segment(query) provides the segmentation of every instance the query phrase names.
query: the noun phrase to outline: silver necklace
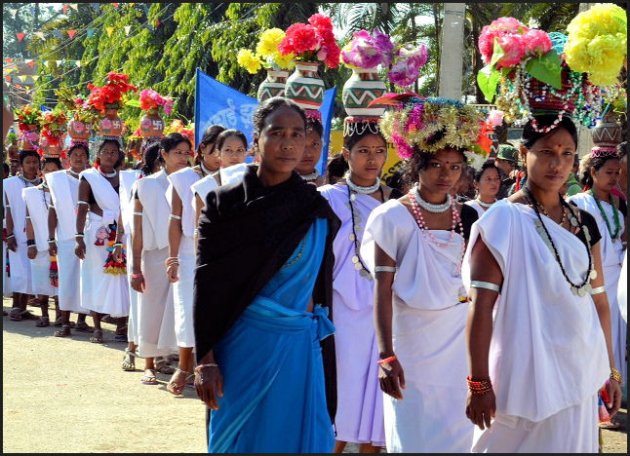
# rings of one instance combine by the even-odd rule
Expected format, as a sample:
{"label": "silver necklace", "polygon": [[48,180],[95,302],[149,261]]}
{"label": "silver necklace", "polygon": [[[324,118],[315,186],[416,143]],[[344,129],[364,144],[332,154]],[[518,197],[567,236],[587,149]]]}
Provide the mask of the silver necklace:
{"label": "silver necklace", "polygon": [[490,203],[486,203],[480,200],[482,199],[478,198],[475,201],[482,207],[486,209],[487,209],[493,205],[496,200],[494,202]]}
{"label": "silver necklace", "polygon": [[69,169],[67,170],[69,174],[73,177],[78,179],[80,174],[80,173],[75,172],[71,169]]}
{"label": "silver necklace", "polygon": [[104,177],[108,178],[112,178],[116,177],[117,173],[117,171],[115,168],[112,173],[106,173],[102,172],[99,168],[99,173]]}
{"label": "silver necklace", "polygon": [[204,161],[200,161],[200,167],[202,171],[203,175],[204,176],[208,175],[212,173],[209,169],[206,168],[203,162]]}
{"label": "silver necklace", "polygon": [[316,169],[315,171],[309,174],[301,175],[300,176],[303,180],[307,181],[311,181],[315,180],[319,177],[319,173]]}
{"label": "silver necklace", "polygon": [[367,187],[357,185],[353,183],[350,177],[350,173],[346,173],[344,177],[346,181],[347,186],[355,193],[363,194],[368,195],[375,192],[379,189],[381,184],[379,178],[377,177],[374,184],[371,186],[365,186]]}
{"label": "silver necklace", "polygon": [[415,191],[414,193],[416,201],[418,205],[427,211],[433,213],[441,213],[445,212],[450,209],[452,202],[451,195],[447,193],[446,202],[439,204],[434,204],[427,201],[422,198],[419,191],[419,187],[415,186]]}
{"label": "silver necklace", "polygon": [[17,177],[19,177],[28,187],[29,184],[35,186],[40,184],[41,182],[39,178],[37,177],[36,177],[31,180],[26,178],[22,175],[21,175]]}

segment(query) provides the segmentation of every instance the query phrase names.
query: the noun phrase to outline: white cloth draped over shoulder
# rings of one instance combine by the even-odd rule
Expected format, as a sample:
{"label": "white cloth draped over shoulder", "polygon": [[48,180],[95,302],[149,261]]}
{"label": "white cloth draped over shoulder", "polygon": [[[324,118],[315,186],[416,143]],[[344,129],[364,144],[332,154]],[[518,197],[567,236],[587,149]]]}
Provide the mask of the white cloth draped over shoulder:
{"label": "white cloth draped over shoulder", "polygon": [[[193,194],[199,196],[205,207],[205,200],[207,195],[210,191],[214,190],[219,187],[217,182],[213,175],[210,174],[195,182],[191,186],[191,190]],[[193,198],[192,202],[194,210],[196,210],[196,205],[195,198]]]}
{"label": "white cloth draped over shoulder", "polygon": [[191,238],[194,236],[195,222],[194,200],[191,186],[201,178],[192,168],[188,167],[168,175],[168,179],[170,183],[167,192],[167,198],[172,208],[172,190],[176,191],[182,202],[182,230],[184,235]]}
{"label": "white cloth draped over shoulder", "polygon": [[486,209],[480,205],[478,201],[476,200],[470,200],[463,203],[465,204],[472,207],[473,208],[477,211],[479,218],[485,213]]}
{"label": "white cloth draped over shoulder", "polygon": [[74,235],[76,231],[77,204],[78,196],[79,180],[66,172],[66,170],[61,170],[47,174],[46,179],[49,186],[51,196],[57,218],[56,241],[74,240]]}
{"label": "white cloth draped over shoulder", "polygon": [[[337,433],[337,440],[359,443],[371,443],[377,447],[385,444],[383,417],[383,395],[378,382],[378,349],[373,318],[374,296],[374,280],[370,277],[363,277],[355,267],[352,258],[356,255],[353,237],[353,222],[349,204],[348,186],[340,184],[322,186],[318,188],[340,220],[341,225],[333,242],[334,261],[333,274],[333,310],[335,329],[335,347],[337,363],[337,411],[335,422]],[[354,226],[357,237],[357,245],[360,246],[364,228],[370,213],[382,203],[369,195],[358,194],[353,202]]]}
{"label": "white cloth draped over shoulder", "polygon": [[[495,305],[493,316],[493,331],[489,354],[489,371],[496,397],[496,422],[511,423],[510,428],[522,426],[530,427],[549,419],[549,425],[553,425],[554,415],[584,403],[591,403],[595,394],[603,385],[609,374],[608,362],[604,336],[592,298],[589,294],[582,297],[574,295],[564,277],[554,255],[537,232],[535,224],[537,217],[533,209],[528,206],[502,200],[494,205],[473,226],[463,266],[463,275],[466,286],[470,284],[470,256],[472,248],[480,236],[495,258],[503,275],[502,290]],[[545,216],[541,215],[557,249],[566,273],[574,283],[582,283],[588,267],[587,249],[580,239]],[[535,450],[530,446],[536,442],[512,442],[516,450],[519,444],[533,452],[557,448],[557,442],[568,442],[565,433],[552,433],[557,441],[540,441]],[[583,432],[584,451],[591,451],[590,444],[596,437],[597,429],[595,425]],[[485,445],[475,450],[494,452],[494,446],[482,432],[475,435]],[[584,408],[596,417],[596,409]],[[496,442],[503,440],[499,434]]]}
{"label": "white cloth draped over shoulder", "polygon": [[627,249],[624,254],[624,258],[618,286],[618,292],[617,297],[620,310],[623,321],[627,324],[627,286],[628,264]]}
{"label": "white cloth draped over shoulder", "polygon": [[611,313],[611,336],[616,365],[625,380],[627,373],[626,350],[627,340],[627,325],[622,317],[617,298],[618,285],[620,280],[624,251],[623,245],[619,237],[625,229],[623,213],[604,200],[600,202],[610,225],[614,230],[614,218],[613,211],[616,211],[620,224],[621,230],[618,237],[613,241],[610,232],[593,196],[588,193],[579,193],[569,198],[569,201],[574,203],[580,208],[588,212],[595,218],[602,237],[600,244],[605,286]]}
{"label": "white cloth draped over shoulder", "polygon": [[121,210],[121,206],[119,194],[115,190],[109,181],[95,168],[90,168],[80,172],[80,177],[85,178],[88,182],[95,200],[102,212],[101,220],[104,225],[112,224],[118,221]]}
{"label": "white cloth draped over shoulder", "polygon": [[244,163],[240,163],[228,167],[220,168],[219,171],[222,186],[227,185],[236,184],[242,181],[244,175],[247,168],[248,164]]}
{"label": "white cloth draped over shoulder", "polygon": [[137,192],[143,207],[142,231],[143,237],[143,249],[147,250],[162,249],[168,246],[168,229],[170,209],[166,194],[169,184],[166,172],[162,169],[161,171],[138,180],[133,185],[132,193]]}
{"label": "white cloth draped over shoulder", "polygon": [[408,209],[397,200],[391,200],[374,209],[368,219],[360,252],[370,271],[375,267],[375,243],[396,263],[397,269],[392,287],[393,299],[392,333],[394,351],[404,370],[406,383],[402,400],[397,400],[388,395],[384,395],[385,438],[388,452],[469,452],[472,442],[473,426],[463,413],[467,392],[465,380],[467,360],[464,335],[468,306],[458,301],[464,290],[459,270],[464,239],[459,233],[449,243],[450,231],[432,230],[432,234],[446,247],[438,247],[429,240],[427,233],[422,232]]}

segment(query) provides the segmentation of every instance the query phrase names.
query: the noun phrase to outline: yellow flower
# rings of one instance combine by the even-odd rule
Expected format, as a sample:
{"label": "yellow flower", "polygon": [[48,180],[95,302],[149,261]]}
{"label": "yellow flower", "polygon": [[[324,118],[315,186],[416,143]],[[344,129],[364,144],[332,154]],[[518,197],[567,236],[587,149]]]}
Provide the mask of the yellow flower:
{"label": "yellow flower", "polygon": [[249,49],[240,49],[237,55],[237,63],[244,68],[251,74],[257,73],[262,67],[262,63],[258,57]]}
{"label": "yellow flower", "polygon": [[294,62],[295,57],[293,54],[283,55],[277,52],[271,57],[275,63],[279,68],[288,70],[293,69],[295,65],[295,60]]}
{"label": "yellow flower", "polygon": [[273,28],[265,31],[260,35],[259,41],[256,48],[256,53],[262,57],[262,58],[273,57],[278,53],[278,47],[285,35],[285,32],[278,28]]}

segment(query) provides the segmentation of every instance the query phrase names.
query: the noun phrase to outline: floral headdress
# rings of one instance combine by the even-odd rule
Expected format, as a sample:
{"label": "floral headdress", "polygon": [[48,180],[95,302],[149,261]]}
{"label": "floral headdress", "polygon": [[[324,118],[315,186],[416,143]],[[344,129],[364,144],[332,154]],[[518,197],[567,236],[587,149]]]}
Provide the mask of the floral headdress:
{"label": "floral headdress", "polygon": [[386,111],[379,123],[381,131],[386,140],[394,145],[399,156],[404,159],[410,158],[417,152],[424,152],[435,153],[449,147],[475,152],[475,147],[485,115],[473,106],[465,105],[455,100],[440,98],[422,98],[413,92],[403,94],[388,94],[372,101],[371,105],[385,105],[395,108]]}
{"label": "floral headdress", "polygon": [[300,61],[321,61],[329,68],[333,69],[337,67],[339,63],[340,50],[334,37],[332,21],[329,17],[321,14],[314,14],[308,20],[308,24],[300,23],[293,24],[289,26],[284,37],[278,46],[279,53],[284,56],[293,55],[295,60]]}
{"label": "floral headdress", "polygon": [[41,111],[35,107],[30,105],[25,106],[14,110],[14,113],[17,119],[19,130],[23,132],[29,130],[28,126],[32,126],[34,125],[38,126],[41,114]]}
{"label": "floral headdress", "polygon": [[88,98],[87,103],[96,110],[103,114],[108,107],[113,107],[120,108],[123,95],[130,91],[137,91],[137,88],[129,83],[129,76],[125,74],[110,72],[106,78],[106,84],[102,87],[91,84],[87,86],[90,90],[90,94]]}
{"label": "floral headdress", "polygon": [[173,101],[171,98],[162,96],[156,91],[152,89],[145,89],[140,92],[139,97],[140,109],[144,111],[157,110],[161,107],[166,115],[171,114],[173,105]]}
{"label": "floral headdress", "polygon": [[279,46],[285,36],[285,32],[278,28],[272,28],[262,32],[257,43],[255,52],[245,48],[240,49],[237,55],[237,63],[244,68],[251,74],[255,74],[262,68],[274,70],[288,70],[294,68],[294,55],[290,53],[286,55],[281,54],[279,50]]}
{"label": "floral headdress", "polygon": [[66,111],[69,117],[77,121],[83,122],[85,124],[89,127],[93,126],[98,119],[98,112],[87,103],[87,100],[80,96],[76,96],[69,88],[62,88],[54,92],[56,93],[59,102],[59,106],[62,106]]}

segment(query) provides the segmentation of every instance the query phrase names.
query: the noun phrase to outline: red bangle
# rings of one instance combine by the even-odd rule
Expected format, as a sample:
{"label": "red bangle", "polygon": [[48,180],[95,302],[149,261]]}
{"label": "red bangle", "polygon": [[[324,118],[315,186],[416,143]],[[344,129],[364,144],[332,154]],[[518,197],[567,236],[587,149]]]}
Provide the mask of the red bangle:
{"label": "red bangle", "polygon": [[398,360],[397,359],[396,355],[393,355],[386,358],[378,360],[378,363],[379,365],[388,364],[396,360]]}
{"label": "red bangle", "polygon": [[469,375],[466,380],[467,380],[468,387],[470,392],[475,395],[481,395],[486,393],[492,390],[492,385],[490,379],[473,380]]}
{"label": "red bangle", "polygon": [[141,273],[133,273],[131,276],[132,280],[133,279],[143,278],[143,274]]}

